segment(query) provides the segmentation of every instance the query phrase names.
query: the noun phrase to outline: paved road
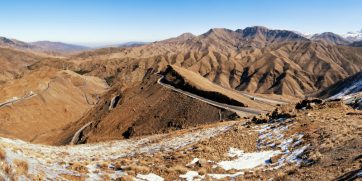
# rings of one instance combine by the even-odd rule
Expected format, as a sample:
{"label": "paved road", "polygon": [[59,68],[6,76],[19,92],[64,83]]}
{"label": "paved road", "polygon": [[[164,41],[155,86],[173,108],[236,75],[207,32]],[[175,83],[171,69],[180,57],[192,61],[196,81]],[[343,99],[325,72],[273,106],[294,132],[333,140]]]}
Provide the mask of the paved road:
{"label": "paved road", "polygon": [[226,104],[217,102],[203,97],[197,95],[174,87],[168,84],[162,83],[161,80],[163,79],[163,75],[160,79],[158,79],[157,83],[167,88],[185,95],[201,101],[214,106],[217,107],[222,108],[235,112],[240,116],[242,117],[244,116],[255,115],[263,113],[267,113],[268,111],[261,110],[252,108],[242,107],[231,105]]}
{"label": "paved road", "polygon": [[38,94],[34,93],[31,91],[30,93],[24,96],[19,98],[17,97],[13,97],[13,98],[6,101],[2,103],[0,103],[0,108],[7,105],[12,104],[16,103],[14,102],[22,101],[22,100],[30,98],[37,95]]}
{"label": "paved road", "polygon": [[275,106],[275,105],[279,104],[280,105],[288,104],[288,102],[278,100],[270,99],[266,98],[253,95],[251,95],[245,92],[239,91],[237,91],[241,94],[247,97],[256,101],[257,101],[271,105]]}

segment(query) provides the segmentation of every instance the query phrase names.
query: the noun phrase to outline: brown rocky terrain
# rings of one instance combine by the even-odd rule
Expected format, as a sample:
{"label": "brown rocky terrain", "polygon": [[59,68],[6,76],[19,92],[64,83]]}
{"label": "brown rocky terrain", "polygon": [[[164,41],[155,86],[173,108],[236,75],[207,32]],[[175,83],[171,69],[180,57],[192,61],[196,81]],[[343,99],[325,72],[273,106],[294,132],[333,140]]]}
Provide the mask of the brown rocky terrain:
{"label": "brown rocky terrain", "polygon": [[61,127],[65,125],[76,121],[86,112],[98,102],[98,98],[107,88],[105,81],[95,77],[86,76],[82,76],[71,71],[61,71],[51,68],[43,67],[43,68],[24,75],[21,79],[16,79],[8,81],[0,86],[1,93],[0,98],[0,135],[5,137],[18,138],[28,141],[38,143],[52,143],[57,141],[56,135],[62,132]]}
{"label": "brown rocky terrain", "polygon": [[[107,48],[85,52],[61,58],[17,48],[26,45],[14,40],[2,39],[5,43],[14,45],[0,49],[0,88],[0,179],[11,180],[26,178],[37,180],[51,179],[70,180],[144,179],[149,177],[167,180],[219,179],[223,180],[262,180],[272,178],[276,180],[351,180],[361,177],[361,111],[361,81],[362,49],[357,47],[340,46],[336,38],[332,41],[309,40],[291,31],[283,30],[271,30],[264,27],[251,27],[234,31],[226,29],[212,29],[206,33],[198,36],[187,33],[177,37],[141,46],[121,48]],[[304,97],[330,98],[330,100],[310,99],[294,104]]]}
{"label": "brown rocky terrain", "polygon": [[[5,171],[0,171],[7,178],[18,178],[22,176],[35,179],[54,178],[71,180],[88,179],[102,180],[107,179],[122,179],[127,180],[147,178],[156,178],[160,180],[185,180],[189,179],[214,180],[261,180],[265,179],[284,180],[357,180],[361,177],[362,168],[361,161],[362,144],[360,137],[362,136],[361,119],[361,112],[345,105],[341,102],[332,101],[313,105],[307,109],[295,109],[294,105],[283,106],[265,123],[254,122],[250,119],[230,122],[215,123],[148,137],[134,138],[127,140],[77,146],[59,147],[52,147],[30,144],[8,139],[0,138],[0,161]],[[286,113],[292,117],[285,117]]]}
{"label": "brown rocky terrain", "polygon": [[[231,114],[227,111],[166,89],[156,83],[159,77],[155,74],[165,71],[168,65],[176,67],[186,83],[183,87],[196,88],[196,93],[219,99],[222,102],[239,106],[261,110],[270,110],[278,104],[271,105],[254,99],[254,95],[266,94],[270,97],[275,94],[282,98],[287,98],[288,102],[295,102],[306,96],[314,95],[316,91],[326,88],[340,80],[361,71],[362,55],[362,49],[348,46],[339,46],[326,42],[318,42],[309,40],[291,31],[283,30],[272,30],[262,27],[251,27],[234,31],[226,29],[212,29],[206,33],[198,36],[187,33],[177,37],[141,46],[124,48],[108,48],[85,52],[66,58],[54,58],[8,49],[3,49],[4,64],[11,68],[16,64],[19,68],[6,70],[8,72],[21,70],[18,77],[22,79],[33,72],[48,67],[58,70],[69,69],[81,75],[95,76],[105,80],[112,89],[101,96],[98,104],[87,112],[78,111],[76,124],[62,124],[62,130],[66,130],[53,144],[65,144],[70,142],[75,133],[84,126],[88,124],[81,133],[79,142],[93,142],[124,138],[130,131],[132,136],[146,135],[154,133],[196,125],[195,119],[205,123],[214,122],[227,117]],[[105,109],[116,95],[121,99],[119,105],[112,110]],[[177,83],[172,81],[173,77],[165,75],[166,80],[177,88]],[[7,72],[3,83],[15,78],[14,73],[10,79]],[[250,93],[248,97],[234,90]],[[63,119],[60,114],[53,119]],[[176,110],[168,105],[177,105]],[[200,107],[205,110],[195,110]],[[145,126],[151,124],[155,127]],[[6,95],[6,99],[12,98]],[[186,109],[182,113],[181,108]]]}
{"label": "brown rocky terrain", "polygon": [[0,70],[0,84],[4,83],[9,80],[22,77],[24,73],[24,72],[28,72],[28,68],[27,67],[39,61],[41,61],[47,59],[47,57],[41,56],[40,55],[26,52],[18,51],[13,49],[7,48],[0,48],[0,65],[1,63]]}
{"label": "brown rocky terrain", "polygon": [[319,97],[326,99],[327,98],[340,94],[340,99],[343,95],[344,96],[362,91],[362,72],[359,72],[355,74],[339,81],[323,90],[320,91],[316,93],[316,96]]}
{"label": "brown rocky terrain", "polygon": [[[107,94],[102,98],[100,103],[90,111],[76,124],[70,124],[63,129],[64,133],[59,137],[66,138],[58,144],[68,144],[75,132],[88,123],[92,122],[82,133],[82,135],[74,143],[86,143],[110,140],[122,139],[136,136],[147,135],[158,133],[164,133],[169,131],[182,129],[193,126],[226,120],[236,119],[237,115],[231,111],[216,107],[179,93],[174,92],[156,83],[160,76],[150,75],[138,86],[120,92],[119,88],[111,91],[112,93]],[[113,105],[111,100],[118,96],[120,97],[120,101]]]}
{"label": "brown rocky terrain", "polygon": [[100,77],[105,78],[111,82],[118,82],[127,87],[141,80],[150,67],[158,72],[170,64],[179,66],[195,72],[217,84],[225,87],[244,91],[260,93],[272,93],[302,97],[327,87],[339,80],[354,74],[361,70],[362,49],[345,46],[338,46],[330,43],[311,41],[289,31],[271,30],[261,27],[255,27],[242,30],[213,29],[203,35],[197,36],[186,34],[171,39],[133,48],[114,48],[104,49],[82,53],[69,59],[77,65],[75,69]]}

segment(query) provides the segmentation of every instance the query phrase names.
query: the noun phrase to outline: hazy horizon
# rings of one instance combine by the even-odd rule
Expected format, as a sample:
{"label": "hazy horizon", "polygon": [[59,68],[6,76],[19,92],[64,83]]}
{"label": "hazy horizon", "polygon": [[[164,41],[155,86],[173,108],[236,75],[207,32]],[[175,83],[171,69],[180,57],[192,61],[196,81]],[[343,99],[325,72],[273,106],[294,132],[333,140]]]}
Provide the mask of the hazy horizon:
{"label": "hazy horizon", "polygon": [[76,44],[94,47],[133,41],[142,42],[151,42],[177,36],[183,33],[188,32],[198,35],[206,32],[211,28],[221,28],[236,29],[259,25],[274,29],[285,29],[307,33],[333,32],[341,34],[362,29],[362,13],[357,13],[362,7],[362,1],[352,0],[345,1],[329,0],[320,0],[316,2],[311,0],[303,1],[288,1],[282,0],[276,1],[260,0],[232,1],[202,0],[194,1],[188,0],[180,2],[162,0],[150,1],[141,0],[131,1],[120,1],[111,0],[101,1],[97,0],[91,1],[80,0],[76,1],[53,1],[37,0],[33,1],[16,0],[0,3],[4,8],[0,13],[0,36],[17,39],[28,42],[48,40]]}

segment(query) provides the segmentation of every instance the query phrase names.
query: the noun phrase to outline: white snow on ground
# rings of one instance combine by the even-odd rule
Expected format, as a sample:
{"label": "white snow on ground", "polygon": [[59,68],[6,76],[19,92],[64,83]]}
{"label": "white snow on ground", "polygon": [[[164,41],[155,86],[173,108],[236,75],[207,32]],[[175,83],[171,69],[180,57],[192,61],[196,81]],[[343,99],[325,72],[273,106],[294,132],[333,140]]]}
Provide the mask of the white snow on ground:
{"label": "white snow on ground", "polygon": [[[235,170],[251,169],[257,167],[261,165],[264,165],[269,163],[270,158],[281,153],[279,150],[274,150],[258,152],[248,153],[242,153],[242,151],[237,149],[238,153],[236,154],[237,158],[237,159],[229,161],[222,161],[218,163],[218,167],[219,166],[226,170],[237,169]],[[229,155],[235,155],[235,152],[231,152],[236,150],[235,149],[235,148],[229,150]]]}
{"label": "white snow on ground", "polygon": [[[156,135],[135,139],[124,140],[93,144],[84,145],[64,146],[59,147],[33,144],[18,140],[4,138],[0,138],[0,146],[6,153],[6,163],[11,166],[14,166],[14,160],[22,160],[28,163],[29,167],[29,173],[34,175],[44,173],[49,180],[62,179],[61,174],[77,176],[82,176],[89,180],[102,180],[104,175],[109,176],[112,180],[126,174],[121,171],[103,172],[99,165],[105,161],[117,159],[122,157],[145,153],[150,154],[161,151],[163,152],[172,151],[197,142],[220,134],[228,130],[233,127],[236,123],[226,123],[220,126],[200,129],[196,129],[178,134],[166,134]],[[272,169],[276,169],[281,167],[287,163],[300,164],[303,160],[301,156],[309,146],[304,144],[303,139],[303,134],[297,133],[290,135],[285,134],[293,125],[293,119],[275,119],[271,123],[261,126],[256,126],[249,131],[256,131],[260,134],[257,140],[257,152],[247,153],[241,150],[230,147],[227,153],[231,160],[223,160],[219,162],[208,161],[213,164],[213,168],[220,167],[224,169],[226,173],[215,173],[207,174],[212,178],[216,179],[229,177],[234,178],[242,175],[245,169],[254,169],[259,168]],[[199,175],[197,171],[190,171],[184,174],[179,177],[188,180],[200,180],[204,179],[205,175]],[[75,171],[69,170],[70,163],[77,163],[84,165],[88,173],[82,174]],[[142,180],[161,180],[163,178],[151,173],[145,175],[139,174],[135,179]],[[188,165],[192,165],[198,162],[200,158],[194,158]],[[236,169],[237,173],[228,173],[227,170]],[[279,159],[272,162],[271,158],[278,155]],[[107,166],[110,168],[114,167],[112,163]],[[0,171],[0,175],[5,174]],[[20,174],[19,178],[23,177]]]}
{"label": "white snow on ground", "polygon": [[196,181],[203,180],[205,176],[203,176],[199,175],[199,173],[195,171],[188,171],[188,172],[184,174],[179,176],[181,178],[187,179],[185,180],[187,181]]}
{"label": "white snow on ground", "polygon": [[[285,135],[289,128],[289,127],[293,125],[293,119],[278,119],[270,121],[274,123],[254,127],[254,130],[259,133],[259,137],[257,141],[257,146],[258,152],[245,153],[244,151],[236,148],[230,147],[227,155],[233,160],[227,160],[216,163],[212,168],[220,167],[226,171],[231,170],[238,170],[238,172],[230,174],[231,173],[219,173],[217,174],[211,173],[207,175],[215,179],[221,179],[226,178],[233,179],[244,174],[243,170],[247,170],[259,168],[265,168],[270,170],[277,169],[288,163],[301,164],[303,159],[299,158],[310,145],[303,145],[303,134],[299,133],[296,133],[292,135]],[[190,171],[179,177],[188,180],[195,180],[203,178],[205,176],[201,176],[195,171]],[[199,159],[194,158],[188,165],[196,163]],[[277,155],[279,159],[272,162],[271,158]],[[212,164],[216,162],[208,161]]]}
{"label": "white snow on ground", "polygon": [[244,154],[244,151],[242,150],[240,150],[236,148],[231,147],[230,149],[229,147],[228,156],[231,157],[239,157]]}
{"label": "white snow on ground", "polygon": [[355,81],[355,82],[351,84],[351,86],[345,88],[335,95],[334,95],[327,99],[347,99],[350,97],[346,95],[350,94],[355,93],[362,90],[362,80],[359,80]]}
{"label": "white snow on ground", "polygon": [[[299,133],[296,133],[290,136],[286,136],[285,133],[288,129],[293,123],[293,119],[277,119],[271,121],[275,123],[254,127],[259,133],[259,137],[257,141],[257,148],[260,152],[245,153],[241,150],[234,148],[230,148],[228,154],[229,157],[237,157],[233,160],[223,161],[219,162],[217,165],[226,170],[230,170],[232,169],[239,170],[252,169],[263,166],[273,169],[279,168],[286,163],[294,163],[299,164],[303,161],[300,157],[309,146],[309,145],[302,146],[303,140],[303,134]],[[281,155],[277,162],[272,163],[271,158],[278,155]],[[229,176],[228,174],[224,174],[225,177]]]}
{"label": "white snow on ground", "polygon": [[[51,180],[61,178],[61,174],[79,176],[81,175],[79,173],[69,170],[68,169],[69,164],[62,164],[65,163],[83,163],[90,173],[82,175],[91,180],[102,180],[98,175],[102,175],[102,170],[98,168],[99,163],[101,163],[105,160],[111,160],[127,156],[144,153],[151,154],[160,151],[172,151],[207,138],[213,137],[230,129],[234,123],[227,123],[220,126],[201,129],[197,129],[181,134],[175,136],[166,134],[162,135],[155,135],[137,139],[132,139],[85,145],[63,146],[51,146],[32,144],[20,140],[4,138],[0,138],[0,148],[4,149],[6,153],[6,163],[11,166],[14,166],[14,160],[22,160],[27,162],[29,166],[29,173],[35,175],[44,172],[45,176]],[[123,175],[123,173],[119,171],[115,171],[114,173],[107,173],[112,179]]]}
{"label": "white snow on ground", "polygon": [[230,174],[209,174],[207,175],[215,179],[221,179],[229,177],[232,179],[236,177],[240,176],[244,174],[244,172],[236,172],[238,173]]}
{"label": "white snow on ground", "polygon": [[185,166],[190,166],[198,162],[200,160],[198,158],[194,158],[190,163]]}
{"label": "white snow on ground", "polygon": [[165,180],[161,177],[153,173],[150,173],[146,175],[141,174],[137,174],[136,178],[133,180],[138,181],[163,181]]}
{"label": "white snow on ground", "polygon": [[357,174],[358,177],[362,177],[362,170],[360,170]]}
{"label": "white snow on ground", "polygon": [[[310,145],[302,145],[303,141],[303,133],[296,133],[287,137],[283,134],[288,130],[288,127],[292,125],[293,119],[282,119],[284,120],[279,120],[272,124],[261,126],[259,130],[257,130],[259,133],[259,137],[257,146],[259,150],[266,149],[280,150],[280,154],[282,154],[281,158],[279,159],[277,163],[273,163],[271,164],[274,168],[278,168],[282,166],[286,163],[294,163],[299,164],[303,161],[300,157],[309,146]],[[284,124],[289,122],[289,126]]]}

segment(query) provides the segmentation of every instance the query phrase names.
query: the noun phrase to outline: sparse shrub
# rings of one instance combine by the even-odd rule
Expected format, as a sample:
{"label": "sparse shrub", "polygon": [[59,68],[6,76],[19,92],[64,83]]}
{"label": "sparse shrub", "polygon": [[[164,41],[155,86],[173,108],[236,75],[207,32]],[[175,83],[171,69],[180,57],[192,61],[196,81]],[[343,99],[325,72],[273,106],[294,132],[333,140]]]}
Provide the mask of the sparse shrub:
{"label": "sparse shrub", "polygon": [[209,146],[204,146],[203,149],[204,152],[210,153],[214,151],[216,150]]}
{"label": "sparse shrub", "polygon": [[86,179],[82,176],[71,175],[65,174],[60,174],[60,176],[64,178],[65,180],[78,181],[82,181]]}
{"label": "sparse shrub", "polygon": [[111,179],[111,177],[107,174],[103,174],[102,176],[102,180],[106,181],[110,181]]}
{"label": "sparse shrub", "polygon": [[134,173],[146,173],[150,172],[150,168],[145,166],[131,165],[130,168],[132,170],[136,172]]}
{"label": "sparse shrub", "polygon": [[80,163],[76,162],[77,163],[70,163],[70,166],[67,168],[75,171],[76,171],[80,173],[88,173],[88,171],[87,167],[86,167]]}
{"label": "sparse shrub", "polygon": [[105,170],[108,169],[108,163],[107,162],[103,162],[103,163],[98,164],[98,166],[101,170]]}
{"label": "sparse shrub", "polygon": [[135,179],[131,176],[129,175],[125,175],[121,177],[116,179],[116,180],[123,181],[132,181]]}
{"label": "sparse shrub", "polygon": [[287,180],[286,177],[286,173],[283,172],[285,171],[278,171],[275,178],[276,181],[282,181]]}
{"label": "sparse shrub", "polygon": [[7,175],[10,175],[12,170],[10,166],[6,163],[2,165],[1,168]]}
{"label": "sparse shrub", "polygon": [[122,166],[121,162],[118,161],[114,163],[114,169],[115,171],[122,170]]}
{"label": "sparse shrub", "polygon": [[179,174],[185,174],[188,170],[185,166],[181,165],[177,165],[168,169],[168,172],[172,173],[173,172],[177,172]]}
{"label": "sparse shrub", "polygon": [[6,158],[6,154],[5,150],[4,150],[0,148],[0,160],[4,160]]}
{"label": "sparse shrub", "polygon": [[128,165],[132,163],[132,160],[125,158],[121,160],[120,159],[120,163],[123,165]]}
{"label": "sparse shrub", "polygon": [[25,161],[16,159],[15,161],[14,159],[14,164],[16,167],[16,173],[20,175],[23,175],[28,173],[28,171],[29,167],[27,162]]}
{"label": "sparse shrub", "polygon": [[131,176],[136,176],[136,175],[135,171],[131,170],[126,172],[128,173],[127,174]]}
{"label": "sparse shrub", "polygon": [[202,167],[203,168],[198,169],[198,173],[201,175],[205,175],[207,173],[207,169]]}

